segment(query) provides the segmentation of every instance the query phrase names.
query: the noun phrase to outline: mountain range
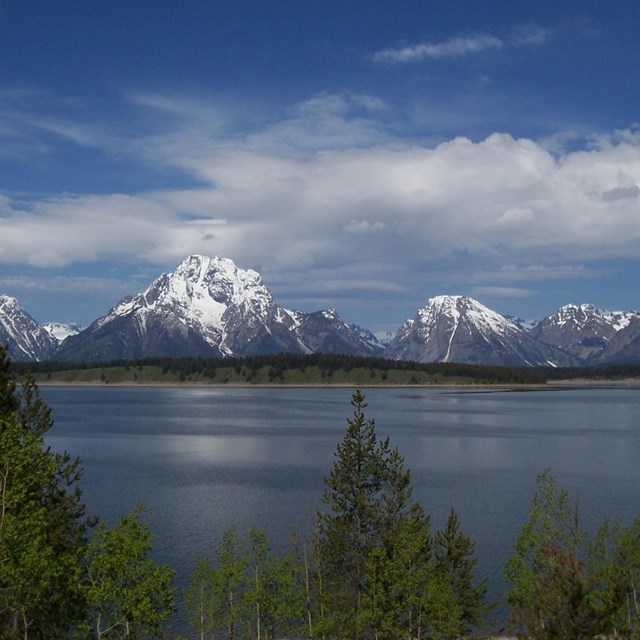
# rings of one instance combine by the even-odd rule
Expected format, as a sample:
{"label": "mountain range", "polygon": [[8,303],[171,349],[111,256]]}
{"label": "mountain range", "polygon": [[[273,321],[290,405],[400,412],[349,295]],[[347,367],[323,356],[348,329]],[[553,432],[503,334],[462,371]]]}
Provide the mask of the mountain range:
{"label": "mountain range", "polygon": [[73,325],[39,324],[10,296],[0,296],[0,344],[8,344],[10,356],[16,360],[38,360],[101,361],[159,356],[237,357],[281,353],[339,353],[424,362],[453,362],[503,366],[585,366],[640,362],[640,314],[634,311],[609,312],[588,304],[563,306],[550,316],[532,324],[501,315],[469,297],[446,295],[430,298],[414,317],[407,320],[390,340],[384,343],[366,329],[345,323],[333,309],[304,313],[279,306],[257,272],[240,268],[228,258],[193,255],[185,259],[172,273],[162,274],[141,293],[124,298],[107,313],[83,329]]}

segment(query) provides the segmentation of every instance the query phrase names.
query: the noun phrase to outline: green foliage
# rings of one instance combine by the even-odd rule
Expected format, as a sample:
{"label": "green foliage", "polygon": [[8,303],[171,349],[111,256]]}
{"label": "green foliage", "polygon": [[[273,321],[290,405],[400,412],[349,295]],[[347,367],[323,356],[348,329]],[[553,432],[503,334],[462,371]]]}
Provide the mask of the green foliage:
{"label": "green foliage", "polygon": [[214,608],[215,604],[214,581],[214,569],[208,559],[202,559],[197,564],[193,572],[188,586],[185,592],[185,603],[189,622],[195,628],[199,638],[203,640],[207,637],[214,638],[215,624]]}
{"label": "green foliage", "polygon": [[312,541],[303,538],[292,553],[274,557],[264,530],[253,529],[245,542],[232,529],[226,532],[216,550],[216,564],[203,561],[196,566],[186,596],[191,621],[201,640],[222,633],[229,639],[241,637],[271,640],[284,634],[322,638],[373,638],[387,640],[436,636],[453,638],[479,624],[486,609],[484,582],[473,584],[472,571],[475,565],[473,542],[461,532],[453,511],[446,530],[438,538],[440,555],[434,555],[429,519],[418,504],[412,502],[410,476],[398,451],[391,448],[388,440],[377,440],[374,421],[364,418],[365,398],[359,391],[352,396],[353,418],[348,420],[344,437],[337,447],[335,464],[325,481],[324,508],[318,513]]}
{"label": "green foliage", "polygon": [[335,464],[325,482],[325,490],[322,500],[325,508],[318,515],[323,577],[334,628],[343,630],[349,637],[358,637],[364,627],[363,599],[367,586],[367,561],[375,548],[381,546],[388,551],[398,528],[408,513],[411,494],[410,475],[402,469],[403,460],[398,453],[390,449],[389,440],[377,441],[374,421],[365,419],[363,411],[366,406],[363,395],[358,391],[352,397],[353,419],[349,420],[343,440],[337,447]]}
{"label": "green foliage", "polygon": [[248,587],[245,593],[257,639],[272,640],[281,631],[289,631],[300,627],[304,611],[304,601],[300,587],[300,567],[296,565],[292,555],[286,554],[278,558],[273,555],[265,533],[262,529],[253,528],[249,534],[250,551],[249,558],[249,571],[250,575]]}
{"label": "green foliage", "polygon": [[367,586],[364,599],[364,611],[365,627],[373,632],[376,638],[421,637],[425,635],[454,636],[460,629],[460,612],[453,601],[451,588],[445,579],[436,569],[433,559],[429,520],[418,505],[414,505],[407,517],[398,528],[392,545],[376,547],[370,552],[367,565]]}
{"label": "green foliage", "polygon": [[254,637],[260,640],[273,640],[280,632],[298,629],[302,624],[304,613],[304,597],[301,582],[300,568],[289,553],[279,557],[274,556],[264,530],[253,528],[249,534],[248,541],[242,540],[233,529],[226,531],[216,550],[216,562],[214,567],[206,559],[196,566],[186,593],[186,602],[190,619],[201,639],[221,632],[229,639],[236,637]]}
{"label": "green foliage", "polygon": [[173,611],[173,589],[171,585],[174,572],[168,565],[156,565],[150,557],[152,534],[147,524],[140,519],[144,510],[139,504],[131,514],[120,517],[117,524],[112,529],[101,523],[97,528],[89,544],[87,556],[87,600],[89,607],[91,629],[96,638],[118,638],[159,637],[162,624]]}
{"label": "green foliage", "polygon": [[636,518],[628,528],[623,529],[619,523],[606,519],[598,531],[589,548],[588,567],[591,578],[598,588],[592,597],[594,603],[604,615],[609,615],[608,625],[613,633],[634,640],[640,639],[640,594],[638,590],[640,583],[640,518]]}
{"label": "green foliage", "polygon": [[466,635],[474,629],[482,628],[489,624],[488,616],[493,605],[486,605],[487,589],[487,583],[486,579],[474,584],[474,569],[477,563],[474,542],[460,530],[459,517],[452,507],[444,528],[436,534],[434,541],[434,552],[437,571],[445,580],[451,590],[451,600],[459,611],[459,631]]}
{"label": "green foliage", "polygon": [[0,637],[43,640],[85,636],[114,638],[133,637],[140,633],[151,638],[157,631],[159,622],[171,612],[169,583],[171,572],[165,567],[156,568],[146,556],[150,548],[150,532],[138,519],[139,511],[125,518],[112,530],[102,525],[97,529],[91,543],[87,543],[88,530],[94,523],[87,519],[78,484],[81,475],[80,462],[65,453],[54,453],[44,443],[43,438],[53,424],[50,411],[41,398],[33,377],[27,374],[21,387],[17,387],[4,349],[0,348]]}
{"label": "green foliage", "polygon": [[637,638],[639,630],[639,612],[636,586],[640,577],[640,524],[637,520],[625,531],[616,523],[605,521],[594,536],[590,537],[579,525],[577,503],[570,500],[567,491],[558,487],[555,477],[548,470],[539,476],[528,519],[514,544],[514,553],[507,563],[504,576],[511,587],[506,599],[512,608],[510,622],[514,628],[534,639],[574,638],[578,640],[609,635]]}
{"label": "green foliage", "polygon": [[[595,633],[598,621],[594,611],[589,611],[586,596],[587,587],[584,578],[582,554],[585,535],[579,526],[577,504],[570,501],[567,490],[558,487],[556,478],[547,470],[538,477],[528,520],[523,527],[515,543],[515,551],[505,567],[505,579],[512,587],[505,598],[511,606],[510,624],[515,628],[526,632],[527,636],[538,639],[564,637],[593,637],[585,634]],[[558,635],[565,633],[577,634],[572,636]]]}
{"label": "green foliage", "polygon": [[322,581],[321,631],[339,637],[388,639],[434,635],[454,637],[484,622],[486,589],[484,582],[474,585],[472,571],[476,563],[473,544],[459,529],[457,517],[453,511],[445,531],[438,538],[438,554],[434,557],[428,517],[419,505],[412,502],[410,476],[398,451],[390,448],[389,441],[376,439],[374,422],[364,417],[364,396],[358,391],[353,395],[354,417],[348,421],[344,438],[337,448],[334,465],[325,482],[324,508],[318,515],[317,574]]}
{"label": "green foliage", "polygon": [[54,454],[44,444],[43,437],[52,424],[49,410],[42,401],[32,379],[28,377],[20,390],[16,387],[5,350],[0,348],[0,633],[7,638],[18,637],[59,638],[65,636],[70,628],[82,622],[85,609],[81,591],[78,587],[82,578],[82,557],[84,552],[86,528],[80,490],[76,484],[80,474],[78,461],[65,454]]}
{"label": "green foliage", "polygon": [[538,477],[529,517],[515,542],[514,553],[507,563],[505,570],[505,580],[512,586],[506,595],[507,602],[514,608],[514,614],[533,606],[536,598],[537,582],[540,576],[553,569],[553,560],[546,551],[554,547],[570,549],[575,552],[582,533],[575,530],[576,514],[569,500],[567,490],[558,488],[556,479],[548,469]]}
{"label": "green foliage", "polygon": [[214,573],[214,592],[216,596],[216,614],[217,626],[225,628],[227,633],[227,638],[231,640],[235,637],[236,627],[245,619],[244,604],[241,597],[244,587],[244,576],[248,561],[245,545],[237,535],[234,528],[225,532],[217,551],[218,568]]}
{"label": "green foliage", "polygon": [[207,560],[200,561],[193,572],[186,594],[186,604],[190,619],[196,628],[200,638],[204,638],[208,633],[212,637],[220,630],[230,640],[241,635],[241,628],[246,623],[248,612],[244,594],[247,588],[246,575],[248,564],[248,556],[246,546],[233,528],[225,532],[216,550],[216,561],[214,566]]}

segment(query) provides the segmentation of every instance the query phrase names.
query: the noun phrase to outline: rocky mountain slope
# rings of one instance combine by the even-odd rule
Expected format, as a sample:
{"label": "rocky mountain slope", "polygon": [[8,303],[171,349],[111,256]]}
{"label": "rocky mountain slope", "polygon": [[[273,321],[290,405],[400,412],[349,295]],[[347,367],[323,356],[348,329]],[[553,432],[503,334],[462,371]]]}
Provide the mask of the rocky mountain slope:
{"label": "rocky mountain slope", "polygon": [[87,361],[163,356],[237,357],[281,353],[340,353],[425,362],[454,362],[504,366],[592,366],[621,363],[640,363],[640,314],[636,312],[608,312],[588,304],[563,306],[552,315],[534,324],[502,315],[466,296],[440,296],[432,298],[414,316],[403,324],[393,339],[382,341],[365,328],[346,324],[334,310],[305,313],[280,307],[256,271],[240,269],[229,258],[194,256],[186,258],[173,272],[159,276],[144,292],[123,299],[105,315],[80,332],[78,327],[49,324],[41,326],[10,296],[0,296],[0,344],[8,344],[11,357],[17,360],[57,359]]}
{"label": "rocky mountain slope", "polygon": [[94,322],[78,335],[69,337],[60,348],[56,357],[68,360],[99,360],[152,356],[202,356],[217,357],[244,356],[284,352],[307,353],[318,351],[373,354],[373,350],[333,312],[320,312],[312,314],[290,311],[278,306],[256,271],[239,269],[231,260],[219,257],[211,258],[197,255],[186,258],[173,273],[160,275],[143,293],[121,300],[108,314]]}
{"label": "rocky mountain slope", "polygon": [[23,309],[15,298],[1,294],[0,299],[0,344],[7,345],[10,357],[15,360],[44,360],[52,358],[58,346],[58,341],[30,315]]}
{"label": "rocky mountain slope", "polygon": [[583,364],[599,364],[624,359],[628,343],[634,339],[634,328],[639,317],[636,312],[612,312],[599,309],[590,304],[569,304],[558,309],[555,313],[536,324],[529,332],[536,340],[563,350],[577,358]]}
{"label": "rocky mountain slope", "polygon": [[385,357],[422,362],[456,362],[503,366],[563,366],[577,363],[570,355],[552,347],[538,342],[522,327],[471,298],[463,296],[438,296],[427,301],[426,305],[402,326],[384,353]]}

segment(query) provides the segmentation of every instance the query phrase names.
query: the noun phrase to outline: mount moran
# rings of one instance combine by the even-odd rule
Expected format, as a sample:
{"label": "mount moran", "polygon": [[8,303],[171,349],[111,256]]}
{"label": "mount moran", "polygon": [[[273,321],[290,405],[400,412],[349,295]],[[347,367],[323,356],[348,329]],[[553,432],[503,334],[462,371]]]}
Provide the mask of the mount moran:
{"label": "mount moran", "polygon": [[338,353],[427,362],[456,362],[503,366],[580,366],[640,362],[640,314],[636,312],[607,312],[590,305],[567,305],[531,327],[496,312],[467,296],[440,296],[429,299],[413,318],[406,321],[388,344],[381,344],[370,331],[345,323],[333,309],[308,313],[280,308],[256,271],[239,269],[231,259],[193,255],[185,259],[173,273],[160,275],[144,292],[123,298],[117,305],[86,328],[39,324],[10,296],[0,296],[0,343],[9,346],[9,355],[16,360],[102,361],[160,356],[236,357],[282,353]]}

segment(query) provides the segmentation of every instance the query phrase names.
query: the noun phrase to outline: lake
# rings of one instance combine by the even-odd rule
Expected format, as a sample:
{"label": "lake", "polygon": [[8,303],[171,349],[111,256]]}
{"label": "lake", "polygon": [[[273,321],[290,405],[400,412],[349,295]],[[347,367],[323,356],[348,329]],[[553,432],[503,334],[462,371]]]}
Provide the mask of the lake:
{"label": "lake", "polygon": [[[353,412],[350,388],[108,387],[43,387],[40,392],[53,410],[55,425],[46,438],[53,448],[82,458],[84,469],[82,485],[89,512],[112,522],[140,500],[151,508],[155,558],[173,565],[183,586],[197,561],[212,554],[223,532],[233,524],[241,533],[255,525],[266,529],[275,547],[283,547],[289,531],[305,522],[319,502],[336,447]],[[548,466],[579,499],[583,521],[592,526],[607,515],[628,521],[640,513],[640,388],[614,388],[518,391],[430,388],[367,388],[365,416],[375,419],[378,438],[390,437],[411,470],[414,496],[431,516],[433,528],[441,527],[452,504],[460,514],[463,530],[475,540],[479,560],[477,577],[489,576],[491,597],[503,597],[502,569],[517,533],[524,522],[537,475]],[[505,615],[502,605],[496,614],[499,619]]]}

